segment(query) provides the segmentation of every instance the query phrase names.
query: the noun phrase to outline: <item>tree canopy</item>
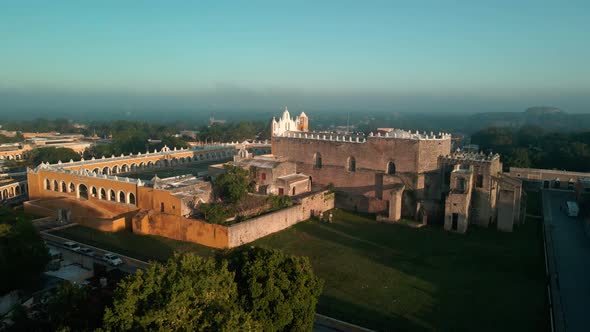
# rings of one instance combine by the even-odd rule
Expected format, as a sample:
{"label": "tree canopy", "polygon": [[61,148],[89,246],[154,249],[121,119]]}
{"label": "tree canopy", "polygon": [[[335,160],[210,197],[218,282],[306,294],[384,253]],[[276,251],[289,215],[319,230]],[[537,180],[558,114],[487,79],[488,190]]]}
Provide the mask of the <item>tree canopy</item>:
{"label": "tree canopy", "polygon": [[49,259],[48,250],[39,234],[30,221],[20,217],[13,211],[6,208],[0,208],[0,295],[11,290],[26,287],[33,283],[45,269]]}
{"label": "tree canopy", "polygon": [[239,167],[231,165],[224,165],[224,173],[216,177],[213,183],[215,194],[224,201],[232,204],[237,203],[243,199],[247,194],[248,192],[253,190],[253,186],[249,176],[249,172]]}
{"label": "tree canopy", "polygon": [[257,248],[246,248],[237,250],[229,255],[230,270],[234,272],[240,298],[240,306],[252,314],[252,318],[261,324],[264,331],[311,331],[313,326],[316,304],[323,287],[323,281],[314,275],[309,258],[289,255],[275,249]]}
{"label": "tree canopy", "polygon": [[115,294],[113,307],[105,309],[104,326],[106,330],[147,330],[198,331],[249,331],[260,330],[250,316],[237,304],[238,291],[234,279],[234,274],[227,269],[227,262],[218,262],[191,254],[173,256],[166,264],[155,263],[145,271],[139,271],[120,282]]}
{"label": "tree canopy", "polygon": [[70,160],[78,161],[81,159],[81,155],[69,148],[57,147],[45,147],[32,150],[30,160],[31,164],[35,166],[40,164],[42,162],[56,163],[59,161],[66,162]]}

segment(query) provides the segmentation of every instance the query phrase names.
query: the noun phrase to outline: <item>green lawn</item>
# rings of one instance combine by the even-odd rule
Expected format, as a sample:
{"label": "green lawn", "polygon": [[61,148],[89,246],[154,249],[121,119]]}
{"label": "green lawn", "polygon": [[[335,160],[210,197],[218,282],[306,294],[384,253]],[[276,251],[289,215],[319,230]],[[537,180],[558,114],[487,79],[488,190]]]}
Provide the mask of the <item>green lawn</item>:
{"label": "green lawn", "polygon": [[[301,223],[291,228],[259,240],[251,245],[279,248],[289,253],[310,257],[316,273],[325,280],[325,288],[318,307],[320,313],[381,331],[433,330],[450,331],[544,331],[547,326],[547,308],[540,224],[538,219],[530,219],[511,234],[472,226],[466,235],[447,233],[438,227],[430,226],[417,229],[401,225],[378,223],[371,217],[335,210],[333,223],[329,224],[316,221]],[[136,257],[164,259],[176,251],[194,251],[203,255],[211,255],[214,251],[202,246],[151,236],[142,236],[125,233],[108,234],[80,227],[73,227],[56,233],[91,244],[103,243],[113,250]]]}

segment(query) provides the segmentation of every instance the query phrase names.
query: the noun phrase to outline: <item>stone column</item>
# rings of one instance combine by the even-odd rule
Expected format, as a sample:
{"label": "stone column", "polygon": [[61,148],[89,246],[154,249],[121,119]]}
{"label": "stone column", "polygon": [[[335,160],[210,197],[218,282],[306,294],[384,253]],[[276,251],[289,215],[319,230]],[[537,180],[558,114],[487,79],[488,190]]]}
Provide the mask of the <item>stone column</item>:
{"label": "stone column", "polygon": [[389,221],[398,222],[401,218],[402,198],[405,187],[406,186],[399,188],[390,192],[389,205]]}

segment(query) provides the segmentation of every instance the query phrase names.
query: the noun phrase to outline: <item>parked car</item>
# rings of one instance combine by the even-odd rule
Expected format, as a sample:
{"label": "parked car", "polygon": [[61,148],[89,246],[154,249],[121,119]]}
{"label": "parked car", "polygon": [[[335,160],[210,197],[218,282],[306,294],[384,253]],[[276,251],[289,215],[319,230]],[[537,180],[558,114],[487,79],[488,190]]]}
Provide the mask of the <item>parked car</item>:
{"label": "parked car", "polygon": [[123,261],[116,255],[111,253],[108,253],[104,254],[103,258],[107,263],[111,265],[116,266],[123,264]]}
{"label": "parked car", "polygon": [[81,247],[77,243],[69,241],[65,242],[64,241],[63,246],[67,249],[71,249],[69,250],[77,251],[81,249]]}
{"label": "parked car", "polygon": [[95,252],[89,248],[83,247],[78,250],[76,250],[80,253],[90,256],[94,256],[95,254]]}

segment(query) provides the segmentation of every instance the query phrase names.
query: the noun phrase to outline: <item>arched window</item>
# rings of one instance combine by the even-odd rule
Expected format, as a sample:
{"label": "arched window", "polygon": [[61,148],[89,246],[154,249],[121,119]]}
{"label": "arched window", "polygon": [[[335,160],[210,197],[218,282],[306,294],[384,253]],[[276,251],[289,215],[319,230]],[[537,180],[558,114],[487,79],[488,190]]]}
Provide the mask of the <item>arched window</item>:
{"label": "arched window", "polygon": [[395,164],[393,161],[389,161],[387,165],[386,173],[389,175],[394,175],[396,173],[396,169]]}
{"label": "arched window", "polygon": [[109,167],[105,166],[102,170],[102,174],[105,175],[109,175],[110,173]]}
{"label": "arched window", "polygon": [[86,186],[87,185],[81,184],[78,187],[78,197],[84,199],[88,199],[88,190]]}
{"label": "arched window", "polygon": [[45,189],[47,190],[51,190],[51,183],[49,179],[45,179]]}
{"label": "arched window", "polygon": [[115,167],[114,165],[111,171],[111,174],[118,174],[119,172],[119,166],[115,165]]}
{"label": "arched window", "polygon": [[71,181],[69,184],[69,191],[70,193],[74,193],[75,191],[75,186]]}
{"label": "arched window", "polygon": [[59,191],[59,187],[58,182],[59,181],[55,180],[53,182],[53,190],[55,191]]}
{"label": "arched window", "polygon": [[107,199],[106,192],[104,188],[101,188],[100,191],[100,195],[99,199],[104,200],[106,200]]}
{"label": "arched window", "polygon": [[347,171],[351,172],[355,172],[356,170],[356,161],[354,157],[349,157],[347,161]]}
{"label": "arched window", "polygon": [[319,169],[323,168],[322,167],[322,158],[320,153],[318,152],[314,154],[314,168]]}
{"label": "arched window", "polygon": [[65,182],[63,180],[61,183],[61,192],[67,193],[67,187]]}
{"label": "arched window", "polygon": [[123,166],[122,164],[121,171],[122,172],[124,173],[129,171],[129,166],[125,164]]}
{"label": "arched window", "polygon": [[122,203],[126,203],[126,199],[125,194],[123,191],[119,191],[118,200],[118,202]]}
{"label": "arched window", "polygon": [[91,197],[96,198],[97,198],[97,188],[93,186],[91,188]]}
{"label": "arched window", "polygon": [[116,196],[115,191],[111,189],[110,191],[109,189],[109,200],[112,201],[116,201]]}
{"label": "arched window", "polygon": [[135,199],[135,195],[133,193],[129,193],[128,200],[128,204],[132,204],[134,205],[136,204]]}

